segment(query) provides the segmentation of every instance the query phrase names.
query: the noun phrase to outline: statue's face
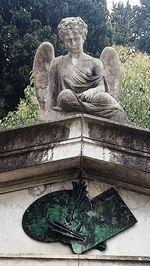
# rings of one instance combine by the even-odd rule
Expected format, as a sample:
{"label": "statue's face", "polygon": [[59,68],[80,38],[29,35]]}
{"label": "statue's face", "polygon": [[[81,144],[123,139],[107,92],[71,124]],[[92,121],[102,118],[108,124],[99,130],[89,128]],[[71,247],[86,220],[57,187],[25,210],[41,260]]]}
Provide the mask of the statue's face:
{"label": "statue's face", "polygon": [[82,35],[77,31],[75,31],[69,30],[71,31],[67,31],[64,37],[64,44],[68,51],[72,53],[78,53],[82,51],[83,50],[83,46],[84,42]]}

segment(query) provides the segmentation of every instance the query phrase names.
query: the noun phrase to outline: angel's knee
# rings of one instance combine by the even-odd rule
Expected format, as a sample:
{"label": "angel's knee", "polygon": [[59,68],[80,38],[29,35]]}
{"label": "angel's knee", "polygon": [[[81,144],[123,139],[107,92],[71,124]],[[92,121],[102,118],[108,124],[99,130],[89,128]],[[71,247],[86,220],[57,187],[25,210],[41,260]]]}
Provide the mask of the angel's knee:
{"label": "angel's knee", "polygon": [[74,104],[77,100],[74,94],[71,90],[67,89],[66,89],[62,91],[61,91],[58,96],[57,101],[57,106],[61,107],[62,108],[66,108],[64,107],[68,108]]}
{"label": "angel's knee", "polygon": [[97,105],[109,105],[113,106],[117,109],[122,112],[124,111],[122,107],[120,105],[109,93],[105,92],[99,92],[95,94],[93,98],[93,103]]}

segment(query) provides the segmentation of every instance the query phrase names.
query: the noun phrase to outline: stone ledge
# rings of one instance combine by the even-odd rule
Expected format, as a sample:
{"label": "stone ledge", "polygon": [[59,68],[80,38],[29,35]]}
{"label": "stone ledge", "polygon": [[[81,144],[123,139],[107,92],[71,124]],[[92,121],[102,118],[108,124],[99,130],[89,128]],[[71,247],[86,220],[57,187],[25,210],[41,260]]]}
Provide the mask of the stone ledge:
{"label": "stone ledge", "polygon": [[9,187],[8,191],[13,190],[13,184],[15,186],[23,183],[27,185],[33,178],[39,180],[40,174],[43,178],[49,174],[49,183],[56,172],[58,179],[61,178],[61,172],[66,171],[66,177],[68,178],[69,172],[81,166],[88,174],[92,173],[93,177],[97,176],[112,180],[137,186],[150,191],[150,131],[127,125],[120,124],[109,120],[86,115],[73,115],[67,118],[54,122],[40,123],[30,126],[0,131],[0,188],[7,189]]}
{"label": "stone ledge", "polygon": [[33,254],[29,253],[31,254],[14,254],[16,255],[10,254],[6,254],[4,255],[0,254],[0,260],[3,259],[35,259],[33,260],[40,259],[45,259],[50,260],[48,259],[57,260],[76,260],[95,261],[109,261],[116,262],[114,261],[121,262],[125,262],[123,261],[130,262],[150,262],[150,257],[140,256],[117,256],[101,255],[103,256],[95,255],[63,255],[65,256],[59,255],[58,257],[58,255],[40,254]]}

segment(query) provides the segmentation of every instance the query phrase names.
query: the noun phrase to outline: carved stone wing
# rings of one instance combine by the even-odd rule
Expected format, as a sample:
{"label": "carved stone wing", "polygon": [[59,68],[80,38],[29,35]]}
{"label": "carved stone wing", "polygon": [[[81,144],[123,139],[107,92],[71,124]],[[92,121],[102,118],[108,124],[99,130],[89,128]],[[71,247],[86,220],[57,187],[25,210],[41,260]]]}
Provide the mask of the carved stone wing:
{"label": "carved stone wing", "polygon": [[117,100],[118,100],[121,92],[122,84],[122,74],[121,63],[119,59],[118,55],[116,51],[113,47],[105,47],[101,54],[100,59],[102,62],[104,66],[104,73],[105,79],[108,89],[108,93]]}
{"label": "carved stone wing", "polygon": [[51,62],[54,57],[54,49],[53,45],[49,42],[43,42],[38,48],[35,55],[33,66],[33,75],[35,86],[37,98],[39,102],[40,106],[40,109],[43,111],[47,110],[48,103],[49,99],[49,93],[48,89],[49,81],[49,76],[50,66]]}

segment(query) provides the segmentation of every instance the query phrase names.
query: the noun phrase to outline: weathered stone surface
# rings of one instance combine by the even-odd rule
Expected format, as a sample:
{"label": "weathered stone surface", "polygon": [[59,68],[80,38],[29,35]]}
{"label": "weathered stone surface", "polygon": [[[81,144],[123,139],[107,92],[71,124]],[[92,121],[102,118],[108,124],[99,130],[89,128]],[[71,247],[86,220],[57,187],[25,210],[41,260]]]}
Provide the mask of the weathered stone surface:
{"label": "weathered stone surface", "polygon": [[[118,266],[125,265],[129,266],[138,265],[150,265],[149,241],[150,231],[149,227],[150,191],[150,131],[116,123],[109,120],[81,114],[69,116],[56,114],[58,120],[26,127],[22,127],[10,130],[0,130],[0,137],[0,238],[1,242],[0,249],[0,266],[9,265],[13,266],[18,265],[56,265],[60,266],[71,265],[90,266],[101,265]],[[107,241],[108,247],[104,253],[94,249],[81,256],[73,255],[71,249],[67,246],[60,243],[41,243],[30,238],[25,234],[21,226],[23,214],[30,204],[44,194],[59,190],[72,188],[71,181],[77,179],[81,168],[88,186],[89,198],[92,198],[113,186],[118,192],[138,221],[136,225],[113,238]]]}
{"label": "weathered stone surface", "polygon": [[[126,189],[126,190],[117,185],[113,185],[139,222],[132,227],[107,241],[107,250],[104,252],[94,249],[90,250],[86,254],[81,256],[73,255],[70,247],[67,246],[60,243],[42,243],[29,238],[24,232],[21,225],[23,215],[25,211],[31,203],[43,195],[55,191],[73,188],[71,183],[72,179],[70,176],[70,180],[50,184],[45,186],[45,190],[42,186],[33,186],[32,188],[0,195],[0,215],[3,219],[0,219],[0,237],[1,241],[0,250],[0,265],[4,265],[4,262],[9,264],[7,265],[19,265],[23,264],[28,265],[29,262],[34,265],[45,263],[45,260],[51,264],[47,265],[54,265],[60,262],[60,265],[67,265],[78,262],[78,265],[129,265],[144,265],[150,263],[149,240],[150,231],[149,224],[150,214],[149,210],[150,206],[150,197],[141,193],[136,193]],[[85,179],[89,193],[89,197],[92,198],[113,186],[93,179]]]}
{"label": "weathered stone surface", "polygon": [[46,266],[92,266],[132,266],[145,265],[149,266],[149,260],[145,261],[139,257],[133,261],[130,257],[125,260],[123,260],[120,258],[112,258],[112,260],[106,260],[102,259],[99,260],[95,258],[91,259],[92,258],[88,259],[87,256],[84,261],[83,259],[79,257],[75,259],[68,259],[62,258],[61,260],[55,259],[54,260],[52,259],[39,258],[31,259],[27,258],[21,259],[20,258],[16,259],[12,258],[8,259],[2,259],[1,262],[1,266],[6,266],[4,265],[11,266],[35,266],[40,266],[44,264]]}
{"label": "weathered stone surface", "polygon": [[45,111],[49,109],[50,101],[50,97],[48,97],[49,93],[49,88],[48,88],[50,80],[49,79],[49,72],[51,60],[54,58],[54,48],[52,44],[48,42],[43,42],[38,48],[36,52],[33,65],[33,77],[37,77],[34,80],[36,91],[36,95],[39,102],[40,108],[41,110]]}
{"label": "weathered stone surface", "polygon": [[144,189],[148,194],[150,189],[150,158],[149,131],[145,130],[114,123],[104,119],[95,119],[95,117],[84,115],[75,115],[66,119],[55,122],[51,122],[9,130],[4,130],[0,131],[0,145],[1,149],[0,158],[0,188],[2,193],[6,189],[16,189],[17,183],[24,187],[27,179],[28,185],[37,179],[42,182],[41,175],[44,180],[47,180],[47,174],[53,181],[57,175],[58,180],[64,172],[69,177],[70,173],[76,172],[73,170],[82,167],[88,173],[96,177],[122,182],[124,186],[129,185],[134,189]]}
{"label": "weathered stone surface", "polygon": [[142,265],[149,266],[149,260],[145,258],[145,260],[140,257],[138,257],[133,260],[133,259],[129,257],[124,260],[121,258],[116,257],[109,260],[110,259],[98,259],[90,258],[88,259],[86,255],[84,260],[82,257],[67,259],[69,258],[62,258],[58,260],[57,258],[53,259],[41,258],[37,258],[33,259],[25,258],[24,259],[18,258],[2,259],[1,262],[1,266],[6,266],[4,265],[11,266],[36,266],[40,266],[44,264],[44,266],[92,266],[135,266]]}
{"label": "weathered stone surface", "polygon": [[104,65],[105,77],[107,84],[108,88],[108,92],[117,100],[119,99],[121,93],[122,83],[122,72],[121,63],[119,59],[118,55],[116,51],[113,47],[105,47],[101,54],[100,59],[103,63]]}
{"label": "weathered stone surface", "polygon": [[[68,51],[67,55],[54,58],[54,49],[51,43],[44,42],[44,43],[40,45],[36,53],[33,66],[33,74],[35,81],[37,96],[41,109],[39,119],[42,120],[46,120],[50,119],[50,110],[56,106],[60,108],[62,112],[70,112],[75,111],[77,114],[81,112],[122,122],[126,122],[128,120],[126,114],[123,109],[117,101],[121,85],[121,69],[118,57],[116,51],[112,48],[109,47],[104,50],[101,57],[102,61],[88,55],[83,52],[83,46],[87,33],[87,26],[81,18],[77,17],[70,17],[62,19],[58,26],[59,36]],[[104,71],[104,66],[105,68],[105,74]]]}
{"label": "weathered stone surface", "polygon": [[55,142],[59,142],[65,139],[68,139],[70,130],[70,124],[69,122],[64,124],[63,122],[56,123],[50,122],[52,123],[45,123],[41,124],[41,123],[33,125],[29,127],[22,127],[13,129],[1,130],[0,133],[1,137],[0,138],[0,153],[4,153],[5,152],[21,150],[25,148],[26,149],[30,147],[35,147],[41,145],[49,144]]}

